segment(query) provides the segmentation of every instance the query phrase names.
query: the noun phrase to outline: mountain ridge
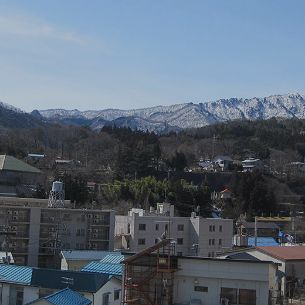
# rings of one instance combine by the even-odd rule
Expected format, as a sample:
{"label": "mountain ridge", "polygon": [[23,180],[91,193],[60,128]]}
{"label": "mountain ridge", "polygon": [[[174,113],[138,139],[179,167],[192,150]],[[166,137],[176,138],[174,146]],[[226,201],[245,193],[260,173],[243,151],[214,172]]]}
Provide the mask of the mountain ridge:
{"label": "mountain ridge", "polygon": [[272,95],[268,97],[258,98],[238,98],[220,99],[215,101],[196,103],[191,102],[176,104],[168,106],[157,106],[144,108],[125,110],[108,108],[103,110],[88,110],[82,111],[76,110],[56,109],[40,110],[39,113],[44,117],[50,120],[64,121],[70,119],[86,121],[93,129],[99,130],[106,124],[112,124],[116,122],[116,126],[123,127],[160,132],[167,127],[178,130],[186,128],[196,128],[208,125],[228,121],[249,119],[247,120],[268,119],[272,117],[285,118],[296,118],[305,119],[305,97],[297,93],[282,95]]}

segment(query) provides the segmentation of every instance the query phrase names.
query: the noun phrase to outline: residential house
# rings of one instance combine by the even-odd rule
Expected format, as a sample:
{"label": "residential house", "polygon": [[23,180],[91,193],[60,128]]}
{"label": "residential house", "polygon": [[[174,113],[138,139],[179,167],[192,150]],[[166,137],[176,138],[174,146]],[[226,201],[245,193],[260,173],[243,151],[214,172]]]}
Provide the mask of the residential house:
{"label": "residential house", "polygon": [[222,171],[230,170],[233,164],[233,161],[231,157],[227,156],[221,156],[221,155],[212,159],[212,163]]}
{"label": "residential house", "polygon": [[91,305],[92,303],[90,300],[84,297],[80,294],[68,288],[62,290],[52,294],[33,301],[25,305],[62,305],[64,304],[67,305]]}
{"label": "residential house", "polygon": [[243,171],[247,171],[251,172],[256,170],[261,171],[265,170],[264,169],[264,164],[262,160],[253,158],[248,158],[250,159],[243,160],[242,163]]}
{"label": "residential house", "polygon": [[119,305],[121,300],[121,284],[120,277],[112,275],[110,270],[105,274],[98,272],[83,272],[36,268],[11,265],[0,265],[0,305],[20,305],[27,304],[40,299],[37,304],[45,304],[45,297],[60,291],[63,289],[68,288],[81,294],[87,299],[91,301],[93,305],[107,304],[112,305]]}
{"label": "residential house", "polygon": [[119,252],[112,251],[90,250],[64,250],[62,251],[61,252],[61,270],[65,270],[80,271],[84,266],[93,261],[99,261],[106,257],[106,256],[110,254],[115,255],[121,255],[121,253]]}

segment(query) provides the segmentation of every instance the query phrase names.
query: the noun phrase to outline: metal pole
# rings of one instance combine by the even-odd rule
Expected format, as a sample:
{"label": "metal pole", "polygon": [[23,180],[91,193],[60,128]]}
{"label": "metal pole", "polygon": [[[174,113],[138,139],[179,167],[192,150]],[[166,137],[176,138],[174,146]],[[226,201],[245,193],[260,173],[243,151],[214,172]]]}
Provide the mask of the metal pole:
{"label": "metal pole", "polygon": [[256,248],[257,244],[257,218],[255,215],[255,244],[254,242]]}

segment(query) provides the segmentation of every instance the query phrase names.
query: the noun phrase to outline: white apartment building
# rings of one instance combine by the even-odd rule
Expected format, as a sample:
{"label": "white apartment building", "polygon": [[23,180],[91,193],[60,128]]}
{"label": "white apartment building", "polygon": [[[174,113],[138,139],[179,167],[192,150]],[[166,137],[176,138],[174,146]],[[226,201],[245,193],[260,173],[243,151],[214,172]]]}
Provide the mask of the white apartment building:
{"label": "white apartment building", "polygon": [[124,249],[133,252],[138,252],[157,243],[161,239],[165,237],[172,239],[172,244],[175,250],[176,255],[184,255],[213,257],[232,248],[233,226],[233,220],[229,219],[203,218],[194,213],[189,217],[178,217],[174,216],[174,206],[167,203],[158,203],[156,211],[151,209],[148,213],[141,209],[132,209],[127,216],[115,216],[115,249]]}

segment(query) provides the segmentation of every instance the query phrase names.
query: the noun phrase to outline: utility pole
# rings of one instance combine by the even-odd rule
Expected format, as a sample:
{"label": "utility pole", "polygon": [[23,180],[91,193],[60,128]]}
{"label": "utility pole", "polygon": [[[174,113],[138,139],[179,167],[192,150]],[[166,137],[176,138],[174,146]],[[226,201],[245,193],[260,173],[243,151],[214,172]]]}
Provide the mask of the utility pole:
{"label": "utility pole", "polygon": [[257,218],[255,215],[255,248],[257,245]]}

